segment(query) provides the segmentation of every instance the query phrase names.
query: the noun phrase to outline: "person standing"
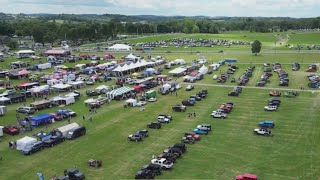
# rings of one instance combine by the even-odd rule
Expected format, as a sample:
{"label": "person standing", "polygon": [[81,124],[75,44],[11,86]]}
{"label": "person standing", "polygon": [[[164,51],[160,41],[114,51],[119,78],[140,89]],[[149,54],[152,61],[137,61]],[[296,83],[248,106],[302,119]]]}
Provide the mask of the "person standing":
{"label": "person standing", "polygon": [[83,114],[83,120],[85,120],[85,116]]}
{"label": "person standing", "polygon": [[196,119],[196,113],[194,111],[193,115]]}

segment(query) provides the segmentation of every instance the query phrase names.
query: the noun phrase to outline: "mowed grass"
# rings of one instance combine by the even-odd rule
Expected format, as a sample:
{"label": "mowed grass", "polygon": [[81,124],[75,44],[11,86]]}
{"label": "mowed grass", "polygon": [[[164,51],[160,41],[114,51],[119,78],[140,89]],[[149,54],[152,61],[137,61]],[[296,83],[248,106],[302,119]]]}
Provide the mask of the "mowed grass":
{"label": "mowed grass", "polygon": [[296,44],[313,45],[319,45],[320,43],[320,31],[304,32],[298,31],[294,31],[290,33],[288,33],[290,38],[289,43],[290,44]]}
{"label": "mowed grass", "polygon": [[[266,104],[269,91],[245,89],[239,97],[228,97],[227,93],[232,88],[208,88],[209,94],[206,99],[198,103],[193,107],[188,107],[188,112],[197,112],[197,118],[188,118],[186,113],[174,113],[170,111],[170,106],[179,102],[195,92],[187,92],[183,89],[178,92],[178,96],[172,95],[160,96],[158,102],[146,106],[146,110],[140,113],[139,108],[122,108],[122,102],[114,102],[99,109],[92,122],[82,121],[80,116],[72,120],[85,125],[88,130],[87,135],[73,141],[67,141],[54,147],[29,156],[24,156],[20,152],[8,149],[7,143],[1,143],[1,153],[3,157],[0,179],[35,179],[38,171],[43,172],[46,177],[61,174],[65,168],[75,166],[85,173],[88,179],[132,179],[141,166],[149,162],[153,154],[157,155],[168,146],[179,141],[183,133],[189,131],[199,123],[213,123],[214,130],[207,136],[203,136],[201,141],[193,145],[188,146],[188,151],[174,166],[172,171],[164,172],[160,179],[231,179],[236,175],[246,172],[258,174],[261,179],[316,179],[320,175],[318,170],[319,164],[319,146],[317,142],[319,122],[317,118],[320,113],[316,110],[319,105],[319,94],[303,93],[292,104],[292,99],[281,98],[282,104],[277,112],[266,112],[262,110]],[[154,120],[156,115],[163,112],[172,114],[174,118],[173,122],[165,125],[159,130],[150,130],[150,136],[140,143],[126,142],[127,135],[137,130],[145,128],[146,123]],[[255,136],[252,132],[258,122],[265,119],[273,119],[277,126],[271,131],[275,134],[271,137]],[[216,109],[221,103],[231,101],[235,103],[235,108],[226,120],[214,119],[210,117],[211,111]],[[104,163],[104,167],[97,169],[87,167],[86,161],[92,158],[101,159]],[[86,110],[80,102],[70,108],[76,110],[80,115],[86,114]],[[61,126],[67,122],[58,122],[53,126]],[[3,142],[13,138],[5,137]],[[196,87],[195,91],[205,87]],[[14,168],[19,166],[19,170]]]}

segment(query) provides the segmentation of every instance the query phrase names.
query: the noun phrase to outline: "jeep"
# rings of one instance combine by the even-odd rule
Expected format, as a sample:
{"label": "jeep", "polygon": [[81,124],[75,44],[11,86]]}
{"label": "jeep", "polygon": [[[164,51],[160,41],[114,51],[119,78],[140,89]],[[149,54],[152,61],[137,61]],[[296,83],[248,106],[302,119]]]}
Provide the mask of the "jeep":
{"label": "jeep", "polygon": [[133,141],[138,142],[142,141],[143,138],[142,137],[140,134],[134,133],[136,134],[132,134],[128,136],[128,141]]}

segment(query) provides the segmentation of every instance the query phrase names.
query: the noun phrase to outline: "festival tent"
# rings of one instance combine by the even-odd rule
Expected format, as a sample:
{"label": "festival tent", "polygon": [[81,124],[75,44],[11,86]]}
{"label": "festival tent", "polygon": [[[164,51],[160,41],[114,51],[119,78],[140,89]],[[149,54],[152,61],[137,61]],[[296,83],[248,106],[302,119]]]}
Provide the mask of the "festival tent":
{"label": "festival tent", "polygon": [[51,87],[59,91],[66,91],[72,87],[71,85],[67,84],[58,84],[54,85]]}
{"label": "festival tent", "polygon": [[179,67],[177,68],[176,68],[173,70],[169,71],[170,74],[179,74],[185,72],[187,69]]}
{"label": "festival tent", "polygon": [[137,100],[135,99],[128,99],[127,101],[126,99],[126,103],[130,106],[134,106],[132,107],[136,106],[137,102]]}
{"label": "festival tent", "polygon": [[55,117],[51,114],[41,114],[37,115],[31,118],[31,125],[34,126],[38,126],[42,124],[46,124],[51,123],[51,120]]}
{"label": "festival tent", "polygon": [[132,47],[124,44],[116,44],[107,48],[109,49],[107,50],[114,51],[131,51],[132,49]]}
{"label": "festival tent", "polygon": [[36,142],[37,142],[37,139],[27,136],[24,137],[16,141],[16,146],[17,144],[16,149],[19,150],[23,150],[27,147],[31,145]]}
{"label": "festival tent", "polygon": [[51,102],[55,102],[59,104],[60,105],[67,105],[75,103],[75,97],[73,96],[55,96],[57,97],[52,97],[54,98],[50,99]]}
{"label": "festival tent", "polygon": [[42,63],[44,64],[39,64],[37,65],[38,69],[44,70],[42,69],[47,69],[51,68],[51,63]]}
{"label": "festival tent", "polygon": [[49,91],[49,85],[40,85],[42,86],[38,86],[30,89],[30,92],[33,93],[40,93],[45,91]]}
{"label": "festival tent", "polygon": [[127,56],[125,58],[126,61],[131,61],[135,62],[141,59],[139,58],[141,57],[138,57],[131,53],[132,54],[130,54]]}
{"label": "festival tent", "polygon": [[126,86],[120,88],[119,88],[118,88],[111,91],[107,93],[107,97],[110,99],[114,99],[116,96],[120,96],[127,93],[132,91],[134,89]]}
{"label": "festival tent", "polygon": [[207,67],[203,65],[199,70],[198,72],[202,74],[207,74],[208,72],[208,67]]}
{"label": "festival tent", "polygon": [[85,87],[86,87],[86,85],[84,81],[74,81],[76,82],[71,82],[70,85],[75,89],[79,89]]}

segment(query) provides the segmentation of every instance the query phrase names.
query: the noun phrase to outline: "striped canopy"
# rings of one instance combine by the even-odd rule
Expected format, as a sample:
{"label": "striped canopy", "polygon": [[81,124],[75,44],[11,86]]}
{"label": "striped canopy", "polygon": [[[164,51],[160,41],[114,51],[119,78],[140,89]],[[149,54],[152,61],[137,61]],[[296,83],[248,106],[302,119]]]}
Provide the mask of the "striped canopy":
{"label": "striped canopy", "polygon": [[124,87],[118,88],[111,91],[107,93],[107,97],[111,99],[114,99],[114,97],[122,95],[129,92],[133,90],[133,88],[125,86]]}

